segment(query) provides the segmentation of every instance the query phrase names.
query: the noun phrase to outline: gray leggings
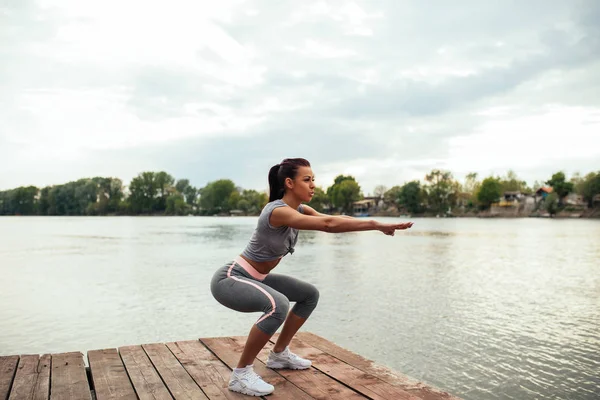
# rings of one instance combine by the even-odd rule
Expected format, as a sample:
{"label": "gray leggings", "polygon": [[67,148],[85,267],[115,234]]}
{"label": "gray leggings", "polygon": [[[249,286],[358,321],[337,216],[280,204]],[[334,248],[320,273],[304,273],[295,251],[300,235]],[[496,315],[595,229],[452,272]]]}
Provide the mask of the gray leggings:
{"label": "gray leggings", "polygon": [[259,329],[272,336],[286,319],[291,301],[296,303],[292,309],[293,313],[302,318],[308,318],[318,303],[319,293],[316,287],[309,283],[301,281],[295,278],[278,274],[269,274],[265,276],[258,277],[253,276],[237,262],[233,261],[216,270],[211,282],[211,291],[215,299],[223,305],[231,309],[242,312],[264,312],[256,323]]}

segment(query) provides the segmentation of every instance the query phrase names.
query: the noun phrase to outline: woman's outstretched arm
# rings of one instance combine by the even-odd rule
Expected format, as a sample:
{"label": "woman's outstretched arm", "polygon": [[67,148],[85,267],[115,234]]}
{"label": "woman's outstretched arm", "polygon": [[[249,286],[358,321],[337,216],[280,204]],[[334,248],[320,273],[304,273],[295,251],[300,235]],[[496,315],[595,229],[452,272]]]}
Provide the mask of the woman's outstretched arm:
{"label": "woman's outstretched arm", "polygon": [[305,230],[315,230],[333,233],[360,231],[378,230],[388,235],[393,235],[396,230],[401,230],[410,228],[413,224],[411,222],[403,223],[385,224],[374,220],[370,220],[339,216],[331,216],[318,213],[318,215],[300,213],[293,209],[288,207],[281,207],[274,209],[269,220],[272,226],[288,226],[296,229]]}

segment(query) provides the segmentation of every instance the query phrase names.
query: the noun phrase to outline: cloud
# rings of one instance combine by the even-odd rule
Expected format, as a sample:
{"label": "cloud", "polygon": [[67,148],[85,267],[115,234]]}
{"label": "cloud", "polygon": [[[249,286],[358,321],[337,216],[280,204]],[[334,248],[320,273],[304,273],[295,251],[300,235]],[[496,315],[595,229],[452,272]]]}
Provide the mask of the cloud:
{"label": "cloud", "polygon": [[[466,171],[497,173],[512,168],[529,180],[544,179],[557,169],[579,168],[583,172],[597,169],[600,156],[599,119],[600,104],[600,28],[600,6],[596,1],[464,2],[459,6],[438,0],[432,3],[381,1],[309,1],[225,0],[218,2],[178,0],[165,4],[107,1],[91,5],[72,0],[25,0],[0,6],[0,120],[4,121],[0,131],[0,189],[27,184],[46,185],[93,175],[119,176],[127,181],[143,170],[166,170],[199,186],[224,176],[247,188],[265,188],[267,168],[288,156],[308,157],[323,187],[329,185],[337,173],[355,173],[366,193],[379,184],[391,186],[422,177],[433,168],[450,168],[459,177]],[[566,147],[566,130],[571,141]]]}

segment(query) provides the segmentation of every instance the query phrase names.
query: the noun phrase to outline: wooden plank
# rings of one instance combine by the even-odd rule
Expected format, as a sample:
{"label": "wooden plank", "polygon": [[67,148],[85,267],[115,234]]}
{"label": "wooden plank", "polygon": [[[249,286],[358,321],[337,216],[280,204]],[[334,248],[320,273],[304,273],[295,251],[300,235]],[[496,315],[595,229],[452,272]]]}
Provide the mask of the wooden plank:
{"label": "wooden plank", "polygon": [[299,332],[295,337],[303,342],[321,350],[326,353],[382,380],[394,385],[425,400],[437,400],[441,399],[448,400],[458,400],[460,399],[446,392],[409,378],[398,373],[384,366],[378,365],[371,361],[355,353],[341,347],[315,334],[308,332]]}
{"label": "wooden plank", "polygon": [[[355,399],[363,399],[368,398],[326,375],[320,371],[312,367],[304,370],[298,370],[280,369],[276,371],[315,399],[323,400],[328,399],[336,400]],[[274,343],[268,343],[259,354],[258,359],[266,364],[268,357],[269,351],[274,347]],[[240,346],[244,345],[246,337],[233,337],[232,339]]]}
{"label": "wooden plank", "polygon": [[167,343],[167,346],[194,380],[202,389],[209,399],[246,399],[249,397],[228,390],[228,383],[232,371],[215,356],[199,341],[194,341],[184,341]]}
{"label": "wooden plank", "polygon": [[[284,399],[294,400],[297,399],[312,400],[312,397],[290,382],[273,370],[267,368],[260,360],[254,362],[254,370],[259,375],[267,382],[275,387],[275,391],[266,398],[271,400]],[[199,340],[210,349],[217,357],[231,368],[235,368],[243,349],[243,345],[237,343],[231,338],[220,338],[202,338]]]}
{"label": "wooden plank", "polygon": [[137,394],[140,400],[171,400],[172,398],[167,388],[161,379],[158,373],[155,369],[147,355],[142,348],[142,346],[125,346],[118,349],[126,369]]}
{"label": "wooden plank", "polygon": [[88,352],[88,358],[95,394],[98,400],[118,399],[129,400],[138,400],[122,361],[116,349],[110,349],[94,350]]}
{"label": "wooden plank", "polygon": [[19,360],[19,356],[2,356],[0,359],[0,400],[4,400],[8,399],[12,384],[16,371]]}
{"label": "wooden plank", "polygon": [[51,358],[51,400],[82,400],[87,399],[91,400],[91,391],[88,383],[83,356],[82,352],[71,352],[69,353],[53,354]]}
{"label": "wooden plank", "polygon": [[290,347],[297,354],[312,361],[314,367],[331,377],[341,382],[366,396],[375,400],[416,400],[420,398],[370,374],[360,370],[328,354],[297,339],[295,339]]}
{"label": "wooden plank", "polygon": [[172,395],[176,400],[183,399],[187,400],[204,399],[208,399],[201,389],[194,381],[175,357],[164,344],[149,344],[141,346],[146,352]]}
{"label": "wooden plank", "polygon": [[41,357],[38,355],[21,355],[10,395],[10,400],[48,400],[50,393],[50,373],[51,357],[48,353]]}

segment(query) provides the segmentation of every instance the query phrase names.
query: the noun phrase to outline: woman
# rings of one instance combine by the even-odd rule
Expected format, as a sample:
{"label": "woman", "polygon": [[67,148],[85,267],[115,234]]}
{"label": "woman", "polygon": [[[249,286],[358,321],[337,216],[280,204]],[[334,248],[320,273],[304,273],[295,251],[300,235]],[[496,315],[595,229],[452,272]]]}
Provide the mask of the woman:
{"label": "woman", "polygon": [[[233,370],[229,385],[230,390],[253,396],[263,396],[273,392],[274,387],[261,379],[253,370],[252,365],[255,358],[283,322],[283,329],[268,357],[267,368],[305,369],[311,367],[311,362],[292,353],[288,347],[293,337],[315,308],[319,297],[319,292],[313,285],[288,276],[270,273],[285,255],[293,253],[299,230],[316,230],[335,233],[356,231],[379,230],[385,234],[393,236],[396,230],[410,228],[412,223],[385,224],[375,221],[342,216],[330,216],[319,213],[301,202],[309,202],[314,194],[314,176],[308,161],[301,158],[284,160],[270,169],[268,177],[270,189],[269,203],[262,210],[255,230],[245,250],[237,257],[216,271],[211,283],[211,292],[217,301],[227,307],[242,312],[262,312],[263,314],[252,327],[237,367]],[[290,302],[296,303],[288,314]]]}

